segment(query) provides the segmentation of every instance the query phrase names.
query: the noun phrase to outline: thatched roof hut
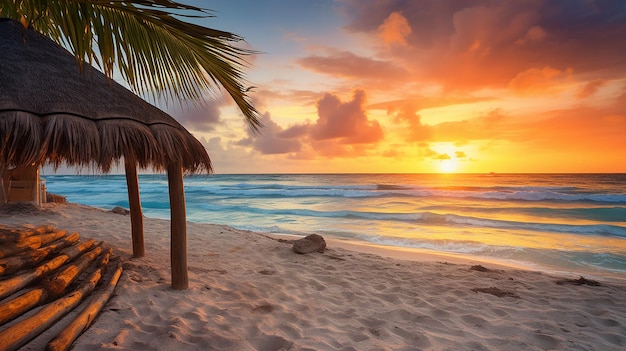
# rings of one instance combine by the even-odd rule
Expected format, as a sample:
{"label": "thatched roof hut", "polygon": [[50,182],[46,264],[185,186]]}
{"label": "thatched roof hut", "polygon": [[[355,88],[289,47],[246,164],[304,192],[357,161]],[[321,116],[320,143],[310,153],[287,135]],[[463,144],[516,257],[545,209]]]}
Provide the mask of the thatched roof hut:
{"label": "thatched roof hut", "polygon": [[123,160],[127,174],[133,231],[134,256],[143,256],[143,227],[137,180],[137,167],[168,171],[172,217],[172,284],[176,289],[187,288],[185,209],[182,173],[211,172],[211,163],[205,147],[179,123],[166,113],[148,103],[88,64],[81,73],[74,56],[51,40],[12,20],[0,19],[0,174],[5,168],[51,163],[57,166],[64,162],[71,166],[93,166],[105,173],[111,169],[112,165]]}

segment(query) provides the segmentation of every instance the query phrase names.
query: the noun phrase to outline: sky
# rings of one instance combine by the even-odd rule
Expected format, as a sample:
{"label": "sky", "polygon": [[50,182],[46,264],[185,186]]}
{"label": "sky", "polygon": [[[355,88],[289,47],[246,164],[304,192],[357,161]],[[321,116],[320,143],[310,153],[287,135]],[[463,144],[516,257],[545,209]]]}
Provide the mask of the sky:
{"label": "sky", "polygon": [[232,32],[246,39],[238,45],[260,52],[248,58],[245,86],[255,86],[250,95],[265,124],[259,135],[252,132],[229,97],[216,94],[202,108],[174,105],[160,106],[178,120],[206,146],[217,173],[416,173],[459,172],[478,173],[499,172],[626,172],[626,1],[562,0],[327,0],[180,1],[213,10],[216,17],[203,19],[198,24]]}

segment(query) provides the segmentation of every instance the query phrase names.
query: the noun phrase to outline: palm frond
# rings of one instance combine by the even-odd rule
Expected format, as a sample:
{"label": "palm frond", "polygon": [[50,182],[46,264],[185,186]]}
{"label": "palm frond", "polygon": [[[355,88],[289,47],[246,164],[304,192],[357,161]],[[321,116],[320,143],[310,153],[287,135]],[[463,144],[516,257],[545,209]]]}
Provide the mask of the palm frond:
{"label": "palm frond", "polygon": [[235,34],[198,25],[179,19],[205,18],[214,17],[209,10],[168,0],[14,0],[0,6],[0,16],[9,17],[31,26],[36,30],[68,48],[73,52],[81,70],[84,62],[99,65],[108,77],[112,77],[116,66],[133,91],[144,96],[150,93],[160,99],[197,100],[205,92],[216,93],[220,85],[232,97],[248,123],[256,132],[261,125],[259,113],[251,102],[244,86],[245,76],[243,71],[247,64],[244,57],[257,52],[234,45],[243,38]]}

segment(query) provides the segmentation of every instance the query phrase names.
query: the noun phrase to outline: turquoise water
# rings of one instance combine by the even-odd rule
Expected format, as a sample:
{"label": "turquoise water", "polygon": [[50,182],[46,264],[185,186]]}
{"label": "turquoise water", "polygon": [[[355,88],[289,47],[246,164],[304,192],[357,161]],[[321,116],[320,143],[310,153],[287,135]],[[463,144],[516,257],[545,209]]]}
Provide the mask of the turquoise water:
{"label": "turquoise water", "polygon": [[[306,235],[314,232],[328,237],[345,238],[387,245],[418,248],[496,259],[554,271],[626,279],[626,174],[558,175],[522,174],[501,175],[433,174],[328,174],[290,175],[226,175],[194,176],[185,178],[188,221],[225,224],[236,228],[280,234]],[[128,207],[125,177],[121,175],[101,176],[46,176],[48,191],[68,196],[68,201],[109,209],[115,206]],[[169,203],[166,177],[162,175],[140,175],[141,198],[144,214],[148,217],[169,219]]]}

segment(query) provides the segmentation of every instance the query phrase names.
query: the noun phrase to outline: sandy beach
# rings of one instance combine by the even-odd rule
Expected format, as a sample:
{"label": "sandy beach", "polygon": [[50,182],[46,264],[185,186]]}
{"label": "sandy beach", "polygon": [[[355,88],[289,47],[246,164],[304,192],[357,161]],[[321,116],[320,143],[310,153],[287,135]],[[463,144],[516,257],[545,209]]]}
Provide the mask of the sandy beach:
{"label": "sandy beach", "polygon": [[[75,343],[73,350],[471,350],[623,350],[626,346],[626,282],[599,280],[600,286],[576,285],[574,277],[557,276],[450,256],[424,255],[402,252],[329,240],[326,252],[302,255],[293,252],[289,243],[263,234],[239,230],[219,225],[188,223],[189,290],[175,292],[170,288],[169,221],[145,218],[146,258],[131,259],[130,217],[76,204],[47,204],[38,212],[0,214],[0,224],[11,226],[52,224],[59,229],[80,233],[81,237],[106,241],[123,260],[124,272],[114,295],[96,321]],[[55,331],[63,326],[63,321],[22,349],[39,351]]]}

